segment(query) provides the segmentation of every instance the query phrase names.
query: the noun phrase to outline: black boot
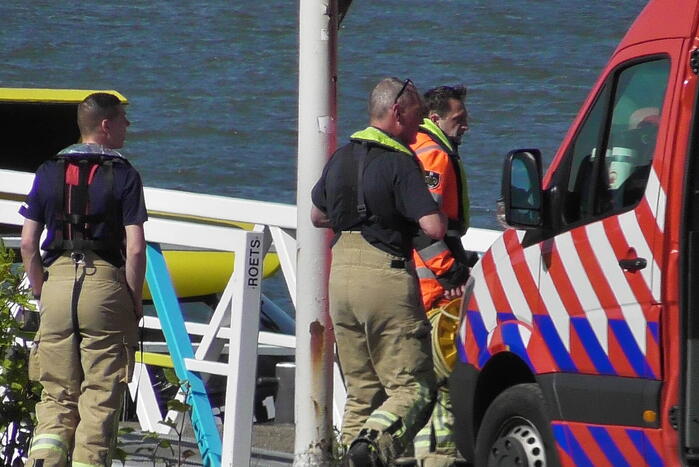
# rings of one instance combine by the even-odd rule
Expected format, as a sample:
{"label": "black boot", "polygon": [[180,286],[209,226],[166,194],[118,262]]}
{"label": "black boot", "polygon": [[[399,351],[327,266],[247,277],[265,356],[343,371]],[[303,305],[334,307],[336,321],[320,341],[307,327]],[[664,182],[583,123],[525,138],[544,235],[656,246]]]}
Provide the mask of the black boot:
{"label": "black boot", "polygon": [[369,430],[363,429],[357,438],[352,443],[346,455],[343,460],[343,467],[385,467],[384,463],[381,461],[375,441],[379,433],[374,430]]}

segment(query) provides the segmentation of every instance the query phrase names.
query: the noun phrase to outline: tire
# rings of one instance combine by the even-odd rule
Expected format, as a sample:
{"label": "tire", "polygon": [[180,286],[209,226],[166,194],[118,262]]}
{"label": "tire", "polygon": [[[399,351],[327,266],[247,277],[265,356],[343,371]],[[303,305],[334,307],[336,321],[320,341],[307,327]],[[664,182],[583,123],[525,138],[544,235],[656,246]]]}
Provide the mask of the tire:
{"label": "tire", "polygon": [[475,467],[503,467],[507,466],[526,467],[556,467],[560,465],[556,451],[556,446],[546,412],[543,395],[537,384],[528,383],[512,386],[497,396],[486,411],[477,436],[475,458]]}

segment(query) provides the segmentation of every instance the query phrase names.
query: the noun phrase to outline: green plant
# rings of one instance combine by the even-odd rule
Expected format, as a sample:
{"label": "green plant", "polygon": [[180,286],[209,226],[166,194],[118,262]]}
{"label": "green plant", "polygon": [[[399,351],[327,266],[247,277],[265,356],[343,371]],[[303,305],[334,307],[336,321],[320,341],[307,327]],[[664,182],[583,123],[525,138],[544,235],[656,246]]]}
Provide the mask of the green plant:
{"label": "green plant", "polygon": [[15,253],[0,240],[0,455],[1,467],[13,467],[20,464],[27,455],[35,422],[35,405],[40,399],[41,385],[28,380],[29,343],[34,333],[22,330],[23,323],[17,321],[11,312],[18,308],[26,311],[27,316],[35,310],[30,300],[29,288],[22,285],[23,272],[21,265],[15,263]]}
{"label": "green plant", "polygon": [[[147,454],[155,467],[158,461],[168,466],[181,466],[184,461],[195,454],[191,449],[182,450],[182,439],[184,431],[185,416],[189,413],[191,406],[176,399],[172,399],[166,402],[168,410],[172,410],[181,414],[179,424],[175,421],[169,418],[158,423],[160,423],[173,429],[177,435],[177,439],[174,443],[170,440],[162,437],[159,433],[153,432],[145,432],[141,440],[146,446],[136,449],[136,454]],[[189,382],[185,380],[180,381],[172,369],[165,369],[164,373],[168,383],[172,386],[181,388],[184,394],[185,401],[187,398],[191,389]],[[115,460],[119,460],[124,464],[127,458],[127,454],[121,447],[117,447],[114,457]],[[168,458],[164,457],[160,454],[163,449],[168,450],[174,457],[177,448],[176,459],[174,462]],[[120,436],[135,431],[130,428],[123,428],[119,432]]]}

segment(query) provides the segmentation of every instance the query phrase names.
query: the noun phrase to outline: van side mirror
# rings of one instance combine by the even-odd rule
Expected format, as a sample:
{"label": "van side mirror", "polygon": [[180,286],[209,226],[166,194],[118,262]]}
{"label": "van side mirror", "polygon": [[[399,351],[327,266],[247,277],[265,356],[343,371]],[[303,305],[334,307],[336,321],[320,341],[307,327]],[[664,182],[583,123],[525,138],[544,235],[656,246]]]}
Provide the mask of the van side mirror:
{"label": "van side mirror", "polygon": [[532,229],[541,227],[543,223],[543,197],[541,169],[541,152],[537,149],[522,149],[509,152],[506,157],[503,170],[502,191],[506,221],[511,227],[521,229]]}

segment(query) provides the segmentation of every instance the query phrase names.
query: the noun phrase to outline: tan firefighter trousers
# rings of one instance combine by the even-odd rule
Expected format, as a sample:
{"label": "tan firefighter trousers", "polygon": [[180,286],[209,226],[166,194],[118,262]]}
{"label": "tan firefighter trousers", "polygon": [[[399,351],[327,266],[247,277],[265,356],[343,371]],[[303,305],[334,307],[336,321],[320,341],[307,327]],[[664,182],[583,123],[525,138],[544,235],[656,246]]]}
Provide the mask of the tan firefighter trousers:
{"label": "tan firefighter trousers", "polygon": [[[65,466],[70,455],[73,467],[109,466],[117,432],[119,413],[124,392],[133,371],[134,351],[137,345],[137,325],[132,300],[127,288],[124,270],[114,266],[87,251],[83,264],[78,265],[67,255],[60,257],[48,269],[48,278],[43,287],[40,310],[41,322],[35,355],[38,359],[39,380],[43,386],[41,401],[36,406],[37,423],[31,445],[28,466],[41,465],[41,459],[44,467]],[[77,301],[77,319],[78,337],[74,328],[72,304],[75,281],[81,284]]]}
{"label": "tan firefighter trousers", "polygon": [[[391,267],[392,261],[401,259],[384,252],[366,242],[359,232],[343,232],[333,248],[330,281],[330,309],[340,361],[347,388],[347,395],[342,428],[342,443],[348,445],[363,428],[378,431],[385,442],[379,442],[379,448],[389,450],[382,455],[393,458],[401,452],[427,420],[431,410],[436,386],[431,353],[430,326],[421,304],[416,277],[410,266],[399,268]],[[386,438],[390,438],[391,447],[386,445]]]}

